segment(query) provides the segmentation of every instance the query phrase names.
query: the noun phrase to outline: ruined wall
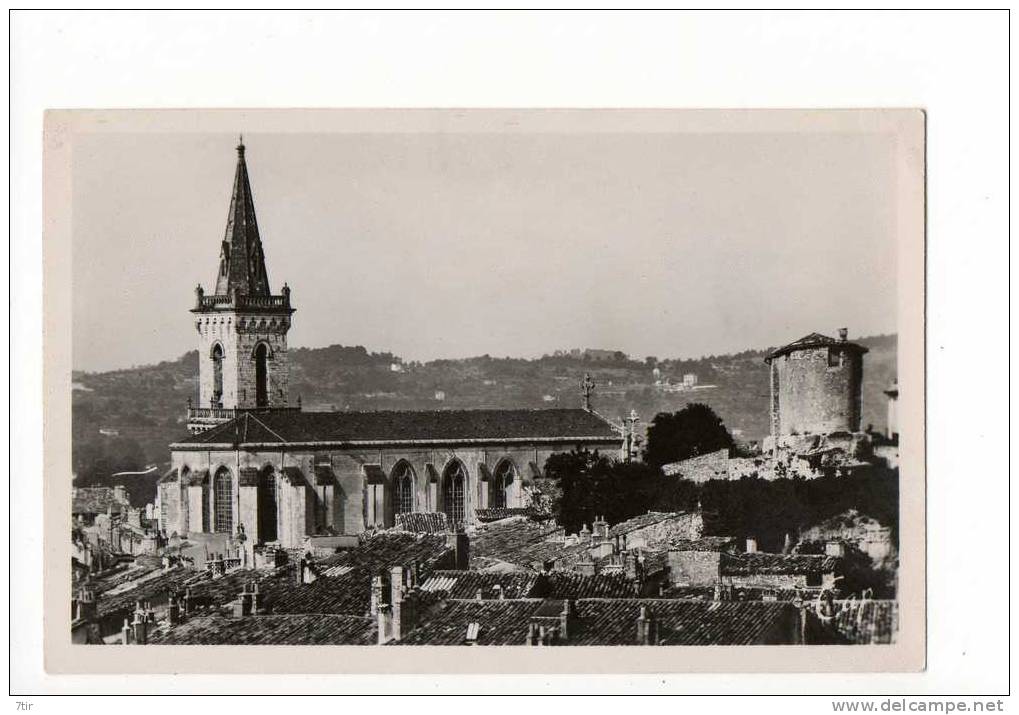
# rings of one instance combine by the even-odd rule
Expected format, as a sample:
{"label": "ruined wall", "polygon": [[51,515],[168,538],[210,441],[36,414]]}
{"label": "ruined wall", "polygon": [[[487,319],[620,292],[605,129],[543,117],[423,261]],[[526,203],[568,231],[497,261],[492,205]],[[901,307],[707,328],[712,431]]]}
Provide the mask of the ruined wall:
{"label": "ruined wall", "polygon": [[849,347],[831,346],[798,350],[776,357],[771,363],[772,419],[773,436],[804,434],[824,434],[841,431],[858,433],[860,426],[863,354]]}

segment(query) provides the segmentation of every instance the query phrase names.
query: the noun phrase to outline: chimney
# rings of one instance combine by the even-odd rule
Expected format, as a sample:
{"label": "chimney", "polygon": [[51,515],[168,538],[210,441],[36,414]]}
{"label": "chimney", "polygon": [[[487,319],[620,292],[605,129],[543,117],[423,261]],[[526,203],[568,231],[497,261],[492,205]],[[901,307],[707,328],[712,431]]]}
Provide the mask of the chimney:
{"label": "chimney", "polygon": [[540,644],[539,642],[538,627],[536,623],[530,622],[528,628],[527,642],[526,644],[530,646],[535,646]]}
{"label": "chimney", "polygon": [[603,515],[593,522],[592,526],[593,536],[598,539],[607,539],[609,526]]}
{"label": "chimney", "polygon": [[645,605],[641,605],[637,621],[637,645],[656,645],[658,640],[657,633],[657,624],[649,608]]}
{"label": "chimney", "polygon": [[848,329],[844,327],[843,328],[839,328],[838,333],[840,342],[846,342],[848,335]]}
{"label": "chimney", "polygon": [[465,642],[469,645],[477,645],[480,628],[480,622],[470,622],[467,627],[465,637]]}
{"label": "chimney", "polygon": [[257,582],[252,582],[251,589],[251,603],[252,613],[255,615],[264,615],[269,611],[264,601],[264,595],[260,590]]}
{"label": "chimney", "polygon": [[86,586],[80,589],[77,601],[77,618],[88,621],[93,619],[96,614],[96,604],[95,593],[92,588]]}
{"label": "chimney", "polygon": [[575,615],[575,603],[570,599],[565,599],[563,605],[563,609],[560,615],[560,619],[559,628],[562,642],[568,641],[570,632],[574,625]]}
{"label": "chimney", "polygon": [[390,612],[391,618],[390,634],[393,641],[400,641],[401,637],[401,627],[402,607],[404,599],[404,588],[403,584],[404,576],[404,568],[401,566],[393,566],[390,570],[391,598],[390,602],[391,606]]}
{"label": "chimney", "polygon": [[470,561],[469,548],[469,537],[466,533],[460,532],[452,532],[447,534],[446,542],[448,547],[452,548],[454,553],[454,570],[468,570]]}
{"label": "chimney", "polygon": [[370,615],[374,616],[378,615],[384,603],[384,590],[383,577],[380,575],[375,575],[372,580],[370,604]]}
{"label": "chimney", "polygon": [[147,641],[148,623],[146,618],[142,611],[138,610],[135,613],[134,620],[132,624],[133,638],[133,642],[140,645],[145,645]]}
{"label": "chimney", "polygon": [[132,642],[132,629],[129,620],[125,617],[124,622],[121,631],[121,640],[122,644],[127,645]]}
{"label": "chimney", "polygon": [[194,606],[193,597],[190,586],[187,586],[183,598],[183,614],[185,617],[190,615],[193,611]]}
{"label": "chimney", "polygon": [[755,537],[747,537],[746,542],[746,553],[757,553],[758,549],[757,541]]}
{"label": "chimney", "polygon": [[168,622],[171,627],[177,626],[180,622],[180,605],[178,600],[175,596],[171,596],[168,605]]}
{"label": "chimney", "polygon": [[790,534],[787,532],[785,535],[782,553],[784,554],[788,554],[792,553],[793,546],[793,542]]}
{"label": "chimney", "polygon": [[128,497],[126,487],[123,485],[115,485],[113,489],[114,498],[118,503],[125,504],[128,502]]}

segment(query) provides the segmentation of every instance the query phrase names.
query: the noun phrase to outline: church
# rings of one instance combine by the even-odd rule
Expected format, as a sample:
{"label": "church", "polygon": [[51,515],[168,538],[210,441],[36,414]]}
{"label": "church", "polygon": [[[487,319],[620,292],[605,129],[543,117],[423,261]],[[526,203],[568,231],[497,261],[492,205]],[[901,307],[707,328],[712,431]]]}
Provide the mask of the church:
{"label": "church", "polygon": [[237,148],[237,166],[214,292],[209,295],[198,285],[192,312],[199,353],[199,401],[188,405],[188,437],[171,445],[171,468],[159,483],[160,526],[167,535],[219,534],[228,539],[241,535],[251,544],[273,544],[286,548],[299,548],[308,536],[353,535],[369,529],[393,527],[399,514],[442,512],[455,529],[475,524],[477,509],[525,507],[527,486],[540,476],[549,455],[581,448],[619,453],[624,443],[620,429],[589,409],[310,412],[291,402],[288,387],[287,336],[295,310],[288,284],[274,295],[270,288],[242,142]]}

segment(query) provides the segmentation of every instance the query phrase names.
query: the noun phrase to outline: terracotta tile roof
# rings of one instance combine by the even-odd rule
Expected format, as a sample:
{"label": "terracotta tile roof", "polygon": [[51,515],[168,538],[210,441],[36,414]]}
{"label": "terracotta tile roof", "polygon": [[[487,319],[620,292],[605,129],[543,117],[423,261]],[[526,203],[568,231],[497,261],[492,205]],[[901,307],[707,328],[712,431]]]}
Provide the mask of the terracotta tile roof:
{"label": "terracotta tile roof", "polygon": [[756,643],[776,628],[791,627],[799,618],[797,609],[789,603],[774,602],[702,601],[667,599],[591,599],[576,601],[577,619],[579,626],[569,640],[569,645],[636,645],[636,625],[641,605],[646,606],[657,622],[659,645],[748,645]]}
{"label": "terracotta tile roof", "polygon": [[340,615],[286,615],[272,614],[239,618],[217,615],[194,617],[171,629],[166,627],[151,636],[149,643],[164,645],[372,645],[377,644],[377,628],[376,619],[364,617]]}
{"label": "terracotta tile roof", "polygon": [[461,410],[350,412],[305,412],[294,410],[258,413],[245,413],[229,422],[183,440],[180,445],[275,443],[342,443],[419,441],[436,443],[481,440],[551,440],[567,443],[577,440],[621,441],[621,437],[612,425],[592,412],[580,409],[548,409],[544,410]]}
{"label": "terracotta tile roof", "polygon": [[438,605],[426,616],[421,624],[405,636],[397,645],[465,645],[467,628],[472,623],[479,623],[477,645],[525,645],[531,615],[542,605],[541,599],[506,600],[447,600]]}
{"label": "terracotta tile roof", "polygon": [[[475,515],[479,522],[485,523],[496,521],[516,516],[522,516],[532,518],[539,516],[533,508],[529,507],[509,508],[503,506],[498,508],[476,509]],[[551,517],[545,515],[546,519]]]}
{"label": "terracotta tile roof", "polygon": [[721,575],[791,575],[828,573],[834,571],[840,564],[840,558],[824,555],[758,553],[728,554],[724,555],[721,562]]}
{"label": "terracotta tile roof", "polygon": [[619,536],[666,521],[673,519],[684,514],[683,512],[659,512],[651,511],[645,514],[639,515],[628,520],[617,524],[611,527],[609,531],[610,536]]}
{"label": "terracotta tile roof", "polygon": [[421,586],[422,590],[439,594],[451,599],[471,599],[476,598],[478,590],[482,590],[482,597],[486,599],[498,598],[500,590],[504,598],[516,599],[530,597],[536,581],[539,577],[538,573],[528,572],[494,573],[473,571],[445,571],[435,571]]}
{"label": "terracotta tile roof", "polygon": [[532,595],[555,599],[612,598],[632,598],[638,595],[638,587],[635,581],[620,573],[604,573],[593,575],[586,575],[573,572],[556,571],[540,576]]}
{"label": "terracotta tile roof", "polygon": [[844,342],[816,332],[805,336],[786,345],[778,348],[769,353],[765,359],[766,363],[775,358],[794,351],[825,347],[838,346],[859,352],[862,354],[869,352],[867,348],[852,342]]}
{"label": "terracotta tile roof", "polygon": [[146,578],[135,585],[124,590],[119,590],[115,593],[105,593],[97,599],[97,614],[101,617],[110,617],[133,612],[137,600],[146,601],[164,601],[169,591],[181,590],[183,583],[195,577],[197,572],[189,569],[177,568],[153,578]]}
{"label": "terracotta tile roof", "polygon": [[543,543],[546,539],[558,533],[558,528],[549,524],[540,524],[524,517],[513,517],[482,525],[471,533],[471,541],[470,546],[472,555],[490,557],[508,561],[513,561],[504,557],[508,554],[513,555],[529,547]]}
{"label": "terracotta tile roof", "polygon": [[422,533],[446,533],[450,531],[448,516],[443,512],[428,513],[423,512],[396,514],[396,529],[404,531]]}
{"label": "terracotta tile roof", "polygon": [[441,567],[452,556],[452,549],[448,546],[444,535],[389,531],[373,534],[356,548],[342,551],[319,560],[316,563],[323,567],[346,565],[381,571],[396,565],[409,566],[418,563],[423,576],[435,568]]}
{"label": "terracotta tile roof", "polygon": [[[792,604],[776,602],[738,602],[627,598],[623,599],[582,599],[575,601],[575,617],[566,645],[637,645],[637,619],[642,605],[646,606],[657,622],[659,645],[749,645],[765,640],[791,642],[798,617],[797,609]],[[477,645],[525,645],[531,618],[547,613],[553,618],[562,611],[562,600],[508,599],[504,600],[448,600],[437,606],[426,616],[420,626],[406,635],[399,645],[464,645],[469,624],[478,623]],[[774,632],[782,632],[780,637],[771,637]]]}
{"label": "terracotta tile roof", "polygon": [[897,601],[889,600],[871,600],[867,601],[834,601],[837,612],[833,625],[841,637],[854,644],[886,644],[895,642],[898,629],[899,609]]}
{"label": "terracotta tile roof", "polygon": [[667,549],[676,551],[728,552],[732,550],[736,547],[737,541],[735,537],[717,536],[705,536],[698,539],[672,539],[667,542]]}

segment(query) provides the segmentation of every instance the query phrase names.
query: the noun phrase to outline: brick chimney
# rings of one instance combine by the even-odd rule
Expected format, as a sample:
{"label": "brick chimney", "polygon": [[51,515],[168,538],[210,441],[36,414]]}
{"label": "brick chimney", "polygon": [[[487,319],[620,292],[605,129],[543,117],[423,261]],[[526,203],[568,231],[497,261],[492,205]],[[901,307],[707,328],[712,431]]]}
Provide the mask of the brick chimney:
{"label": "brick chimney", "polygon": [[645,605],[641,605],[637,621],[637,639],[636,641],[638,645],[657,645],[658,640],[657,623],[650,609]]}

